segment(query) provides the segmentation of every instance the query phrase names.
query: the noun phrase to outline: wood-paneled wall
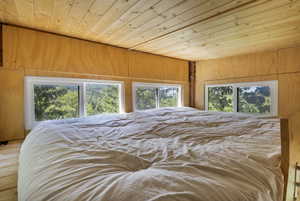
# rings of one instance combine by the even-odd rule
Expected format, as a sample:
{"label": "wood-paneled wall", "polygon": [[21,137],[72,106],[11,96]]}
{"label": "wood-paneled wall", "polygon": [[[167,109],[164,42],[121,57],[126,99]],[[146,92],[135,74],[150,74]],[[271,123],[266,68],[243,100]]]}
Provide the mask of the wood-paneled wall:
{"label": "wood-paneled wall", "polygon": [[24,85],[23,81],[25,75],[64,77],[87,78],[103,80],[117,80],[124,81],[125,85],[125,112],[132,112],[132,96],[131,85],[133,81],[146,82],[171,83],[183,85],[184,95],[184,104],[188,106],[189,100],[188,61],[176,59],[129,50],[78,39],[12,26],[4,25],[2,29],[3,31],[3,65],[0,69],[0,98],[0,140],[5,140],[20,139],[24,138]]}
{"label": "wood-paneled wall", "polygon": [[300,47],[293,47],[291,48],[281,49],[274,51],[263,52],[219,59],[200,61],[197,62],[196,87],[196,107],[204,110],[204,92],[205,84],[212,84],[233,83],[272,80],[279,80],[279,115],[282,117],[287,117],[297,111],[300,111],[300,54]]}

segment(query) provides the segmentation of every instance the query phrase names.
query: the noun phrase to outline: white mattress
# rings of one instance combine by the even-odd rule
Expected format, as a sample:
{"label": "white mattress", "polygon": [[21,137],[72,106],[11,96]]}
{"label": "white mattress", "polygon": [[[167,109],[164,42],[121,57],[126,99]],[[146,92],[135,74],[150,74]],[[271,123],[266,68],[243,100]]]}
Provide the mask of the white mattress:
{"label": "white mattress", "polygon": [[228,113],[205,112],[189,108],[163,109],[117,115],[106,115],[63,121],[50,121],[39,125],[27,137],[21,149],[18,187],[19,201],[127,201],[282,201],[283,177],[280,168],[280,140],[279,121],[275,119],[260,119],[245,115]]}

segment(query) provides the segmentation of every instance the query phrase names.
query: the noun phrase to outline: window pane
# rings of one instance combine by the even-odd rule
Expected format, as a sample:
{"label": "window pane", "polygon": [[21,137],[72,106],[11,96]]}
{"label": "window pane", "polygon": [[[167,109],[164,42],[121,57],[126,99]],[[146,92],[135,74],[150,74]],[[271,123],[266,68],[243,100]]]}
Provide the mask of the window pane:
{"label": "window pane", "polygon": [[254,86],[252,87],[239,87],[238,90],[238,110],[239,112],[250,113],[267,114],[271,112],[271,98],[270,87],[264,86]]}
{"label": "window pane", "polygon": [[98,84],[87,84],[86,87],[86,108],[87,114],[88,116],[93,115],[105,113],[119,113],[119,103],[119,87],[118,85]]}
{"label": "window pane", "polygon": [[74,118],[79,116],[79,100],[78,102],[79,93],[78,86],[74,86],[46,85],[34,85],[34,93],[35,119],[36,121],[51,120],[57,119]]}
{"label": "window pane", "polygon": [[226,86],[222,87],[209,87],[208,90],[208,110],[214,111],[233,112],[233,87],[231,86]]}
{"label": "window pane", "polygon": [[159,107],[177,107],[178,105],[178,99],[179,89],[177,88],[172,88],[164,87],[159,89]]}
{"label": "window pane", "polygon": [[156,88],[148,87],[138,87],[136,90],[136,109],[141,110],[149,109],[153,109],[156,108]]}

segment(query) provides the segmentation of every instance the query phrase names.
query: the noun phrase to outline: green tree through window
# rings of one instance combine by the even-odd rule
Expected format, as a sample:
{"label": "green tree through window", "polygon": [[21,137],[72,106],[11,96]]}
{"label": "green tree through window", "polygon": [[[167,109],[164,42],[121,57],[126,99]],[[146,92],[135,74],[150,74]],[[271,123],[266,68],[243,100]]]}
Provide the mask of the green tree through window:
{"label": "green tree through window", "polygon": [[[80,85],[55,85],[35,84],[33,88],[34,92],[34,105],[35,121],[53,120],[58,119],[75,118],[80,116],[80,103],[79,99],[80,95]],[[105,113],[120,113],[120,106],[119,87],[118,85],[100,84],[86,84],[86,102],[85,100],[86,107],[86,115],[93,115]]]}
{"label": "green tree through window", "polygon": [[34,85],[34,97],[35,115],[36,121],[51,120],[57,119],[74,118],[79,116],[79,90],[77,86],[70,86],[48,85]]}
{"label": "green tree through window", "polygon": [[208,110],[214,111],[233,112],[233,87],[229,86],[226,86],[222,87],[209,87],[208,90]]}
{"label": "green tree through window", "polygon": [[233,112],[239,112],[257,114],[271,114],[276,115],[276,109],[273,104],[276,100],[271,99],[276,97],[273,95],[276,87],[276,82],[269,82],[265,85],[259,86],[254,85],[258,83],[236,84],[221,86],[207,86],[208,103],[207,104],[208,110],[214,111]]}
{"label": "green tree through window", "polygon": [[254,113],[267,114],[271,112],[271,95],[270,88],[268,87],[263,86],[261,87],[239,87],[238,90],[238,110],[239,112],[250,113]]}
{"label": "green tree through window", "polygon": [[86,87],[86,106],[87,114],[88,116],[93,115],[105,113],[119,113],[119,87],[115,85],[94,84],[87,84]]}
{"label": "green tree through window", "polygon": [[152,109],[166,107],[178,107],[180,95],[180,91],[179,87],[165,86],[142,86],[144,85],[136,87],[135,93],[135,105],[136,109],[141,110]]}

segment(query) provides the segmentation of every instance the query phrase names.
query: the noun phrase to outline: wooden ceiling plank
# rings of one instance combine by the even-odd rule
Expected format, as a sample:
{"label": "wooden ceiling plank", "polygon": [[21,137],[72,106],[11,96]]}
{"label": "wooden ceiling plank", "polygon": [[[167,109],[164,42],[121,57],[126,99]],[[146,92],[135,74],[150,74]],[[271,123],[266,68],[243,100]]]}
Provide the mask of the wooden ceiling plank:
{"label": "wooden ceiling plank", "polygon": [[[256,19],[261,23],[256,24],[252,24],[249,26],[248,22],[242,22],[241,20],[237,26],[234,22],[232,26],[227,29],[220,31],[213,30],[206,34],[202,34],[202,37],[192,39],[187,42],[189,43],[184,43],[181,41],[173,39],[177,41],[177,44],[173,43],[172,45],[160,47],[161,48],[153,48],[147,47],[147,49],[156,52],[164,52],[164,50],[171,50],[176,51],[181,48],[186,47],[201,46],[205,46],[211,42],[220,41],[226,41],[228,37],[232,38],[242,34],[247,35],[255,34],[261,30],[270,29],[271,26],[273,30],[279,29],[287,25],[289,26],[293,25],[297,26],[299,23],[300,15],[294,15],[298,12],[296,8],[295,10],[289,10],[289,12],[280,12],[285,15],[278,14],[278,15],[275,14],[273,18],[263,18],[267,20],[260,20]],[[283,6],[281,10],[285,10],[287,8]],[[266,21],[263,24],[262,21]],[[246,26],[242,26],[243,23]],[[256,15],[255,17],[260,17]],[[272,15],[273,13],[269,13]]]}
{"label": "wooden ceiling plank", "polygon": [[[300,35],[299,31],[297,32],[292,33],[294,34],[287,34],[283,33],[279,34],[278,35],[271,38],[270,37],[266,37],[264,36],[259,39],[251,40],[253,41],[248,41],[245,43],[241,43],[229,46],[219,46],[216,48],[205,49],[201,48],[200,47],[201,51],[205,50],[204,51],[211,55],[211,56],[206,58],[216,58],[220,56],[222,54],[221,58],[222,57],[236,55],[232,52],[236,49],[241,49],[238,51],[242,51],[242,49],[247,50],[248,48],[248,52],[250,47],[254,47],[256,46],[257,51],[262,51],[263,47],[269,46],[263,50],[266,50],[271,48],[283,48],[287,41],[294,41],[296,44],[296,41],[300,41]],[[176,52],[176,56],[177,54],[180,58],[180,55],[185,55],[189,54],[192,55],[198,52],[199,48],[191,48],[181,52]],[[196,56],[198,60],[202,59],[200,58],[202,57]],[[218,54],[212,55],[216,52],[220,52]],[[246,53],[247,51],[243,52]],[[279,44],[284,44],[282,45]]]}
{"label": "wooden ceiling plank", "polygon": [[[182,39],[181,42],[188,42],[186,41],[194,42],[193,39],[197,40],[201,39],[205,35],[211,35],[211,33],[215,33],[226,30],[227,27],[234,27],[238,23],[244,25],[253,25],[248,22],[243,22],[243,19],[252,18],[250,17],[258,19],[257,15],[264,14],[270,12],[274,12],[273,9],[280,8],[280,12],[282,12],[282,6],[286,5],[286,3],[282,1],[281,2],[273,1],[273,3],[268,3],[253,5],[248,6],[230,13],[226,14],[226,16],[219,16],[208,21],[199,24],[192,28],[195,32],[191,32],[190,29],[184,30],[176,34],[172,34],[167,37],[160,40],[154,41],[148,44],[143,45],[151,50],[155,50],[160,48],[164,48],[176,44],[178,45],[179,40],[178,42],[177,38]],[[261,18],[256,21],[260,22]],[[266,19],[270,21],[270,18]],[[163,40],[164,42],[160,41]],[[277,15],[272,15],[275,16]]]}
{"label": "wooden ceiling plank", "polygon": [[85,33],[85,30],[81,29],[81,24],[84,23],[83,19],[84,19],[86,15],[90,12],[90,9],[93,4],[95,0],[83,0],[85,1],[79,0],[75,0],[72,7],[71,8],[68,16],[65,21],[65,28],[68,29],[71,34],[77,34],[82,35],[80,34]]}
{"label": "wooden ceiling plank", "polygon": [[99,0],[95,0],[89,11],[83,20],[84,22],[85,23],[81,24],[81,28],[82,30],[86,30],[86,33],[83,35],[86,37],[90,37],[96,39],[97,36],[95,36],[91,34],[89,34],[89,30],[98,23],[103,16],[112,8],[117,1],[118,0],[105,0],[107,1]]}
{"label": "wooden ceiling plank", "polygon": [[[172,15],[172,10],[167,11],[171,17],[167,20],[158,18],[155,18],[137,29],[129,32],[129,33],[124,34],[118,38],[116,42],[119,44],[132,43],[131,41],[138,39],[144,41],[148,39],[152,36],[153,38],[153,33],[155,30],[161,33],[167,33],[170,31],[174,30],[179,27],[182,27],[196,21],[200,16],[204,17],[210,15],[208,11],[214,10],[218,5],[222,3],[222,5],[228,4],[228,2],[232,2],[232,0],[225,0],[217,1],[217,3],[213,3],[216,1],[209,1],[201,1],[196,5],[192,8],[184,9],[179,14],[178,12],[174,18]],[[147,31],[150,34],[146,34]],[[137,42],[133,43],[136,44]]]}
{"label": "wooden ceiling plank", "polygon": [[126,12],[118,19],[113,23],[109,26],[107,27],[99,33],[98,39],[103,41],[108,39],[111,38],[112,35],[116,33],[123,27],[132,27],[132,25],[130,22],[144,14],[148,10],[160,3],[163,0],[141,0],[138,2],[133,6]]}
{"label": "wooden ceiling plank", "polygon": [[274,43],[275,42],[271,43],[268,40],[266,43],[244,46],[240,48],[233,48],[219,49],[216,51],[205,52],[197,50],[193,50],[193,52],[183,53],[171,55],[170,56],[175,58],[179,58],[184,57],[192,61],[211,59],[221,58],[226,57],[240,55],[258,52],[262,52],[266,51],[275,50],[279,49],[284,48],[299,46],[300,44],[299,36],[296,36],[296,37],[285,40],[278,43],[278,41],[274,41],[279,45],[274,45]]}
{"label": "wooden ceiling plank", "polygon": [[[218,49],[210,51],[211,56],[207,57],[209,59],[223,57],[231,56],[236,55],[262,51],[273,50],[290,47],[296,46],[300,44],[299,34],[294,34],[292,37],[291,35],[286,38],[282,37],[279,41],[278,38],[276,38],[272,40],[268,40],[264,42],[263,41],[259,41],[259,43],[253,44],[243,45],[238,46],[240,47],[230,47],[223,49]],[[197,59],[202,58],[198,56],[197,56],[193,57]]]}
{"label": "wooden ceiling plank", "polygon": [[33,6],[34,10],[34,15],[35,19],[34,20],[36,25],[38,29],[49,30],[51,30],[51,26],[52,18],[53,14],[54,4],[55,1],[51,0],[44,0],[42,1],[38,0],[34,0]]}
{"label": "wooden ceiling plank", "polygon": [[[145,43],[147,43],[147,41],[152,41],[157,39],[155,38],[158,38],[165,37],[171,33],[175,34],[176,33],[180,30],[182,29],[186,30],[188,28],[184,28],[192,25],[197,24],[202,21],[205,21],[214,16],[222,14],[223,12],[227,12],[230,10],[250,2],[254,2],[252,0],[234,1],[229,1],[229,2],[226,0],[222,1],[218,1],[218,4],[214,5],[214,7],[205,7],[205,8],[200,6],[199,9],[194,12],[194,16],[188,19],[182,23],[178,22],[173,26],[166,27],[166,29],[162,30],[160,29],[152,28],[152,31],[146,32],[148,31],[144,31],[144,33],[138,33],[138,35],[132,35],[129,40],[128,35],[126,39],[127,43],[136,44],[132,46],[133,49]],[[220,3],[224,2],[224,4],[219,5],[221,4]],[[142,39],[143,36],[146,39]]]}
{"label": "wooden ceiling plank", "polygon": [[52,24],[52,30],[57,33],[68,34],[69,34],[65,28],[65,21],[67,18],[70,12],[75,0],[54,0],[54,11],[51,24]]}
{"label": "wooden ceiling plank", "polygon": [[4,16],[5,14],[5,9],[4,11],[5,6],[5,2],[2,0],[0,0],[0,22],[4,22],[5,20]]}
{"label": "wooden ceiling plank", "polygon": [[15,0],[2,0],[4,5],[3,8],[4,19],[3,22],[10,23],[21,24],[21,19],[20,21],[18,11],[16,7],[16,3]]}
{"label": "wooden ceiling plank", "polygon": [[22,20],[22,25],[27,26],[31,26],[33,23],[34,12],[33,7],[33,1],[31,0],[25,0],[23,1],[17,1],[19,2],[15,4],[16,6],[17,12],[18,10],[19,19]]}
{"label": "wooden ceiling plank", "polygon": [[129,9],[137,3],[138,3],[139,0],[118,0],[105,14],[103,17],[101,17],[99,21],[93,26],[89,32],[89,33],[95,35],[93,36],[98,36],[99,33],[111,24],[113,23],[120,18],[123,14],[127,12],[128,8]]}
{"label": "wooden ceiling plank", "polygon": [[[206,47],[197,46],[186,48],[184,48],[181,50],[176,51],[176,53],[180,53],[180,52],[188,50],[192,51],[195,49],[201,49],[204,51],[208,51],[208,52],[214,49],[217,49],[222,48],[223,50],[228,47],[237,47],[241,45],[248,45],[254,42],[256,43],[259,42],[266,40],[272,40],[275,38],[282,38],[287,39],[293,36],[298,32],[300,31],[292,28],[286,28],[286,29],[278,31],[277,32],[277,33],[272,32],[272,35],[268,34],[268,32],[262,33],[257,34],[255,37],[248,36],[240,37],[236,40],[229,40],[225,42],[221,43],[213,43]],[[172,52],[170,52],[165,53],[168,54]]]}
{"label": "wooden ceiling plank", "polygon": [[[110,36],[107,40],[109,41],[113,41],[117,40],[125,35],[127,35],[132,32],[134,32],[142,27],[146,28],[145,25],[151,26],[152,25],[156,26],[155,25],[160,23],[163,21],[167,21],[171,19],[175,16],[179,15],[191,9],[196,6],[198,6],[205,1],[208,2],[207,0],[203,0],[201,1],[197,0],[175,1],[170,1],[174,3],[170,4],[169,4],[167,0],[161,0],[160,2],[152,7],[150,7],[147,11],[135,18],[127,24],[126,24]],[[144,22],[146,21],[147,23]]]}
{"label": "wooden ceiling plank", "polygon": [[[297,26],[293,24],[288,24],[286,25],[277,25],[273,27],[268,27],[268,29],[261,29],[253,30],[252,33],[242,34],[238,34],[232,35],[232,36],[225,39],[220,39],[216,41],[209,43],[208,42],[206,46],[196,45],[187,47],[183,47],[180,49],[169,49],[169,51],[157,51],[161,54],[171,54],[175,52],[180,53],[181,51],[185,51],[186,49],[201,48],[205,50],[207,50],[210,48],[223,47],[229,44],[233,45],[237,45],[240,43],[247,44],[247,43],[252,41],[252,40],[256,41],[262,38],[266,38],[266,39],[286,34],[286,35],[291,34],[295,32],[299,32],[300,34],[300,29],[297,29]],[[296,22],[300,23],[300,17]]]}
{"label": "wooden ceiling plank", "polygon": [[[280,41],[280,39],[288,39],[292,36],[300,36],[300,34],[299,29],[291,28],[288,27],[288,28],[281,30],[275,31],[277,32],[272,32],[272,34],[268,32],[266,33],[260,33],[254,36],[248,36],[240,37],[236,40],[229,40],[225,42],[215,44],[219,47],[235,47],[240,45],[241,44],[249,44],[267,41],[272,41],[276,40]],[[204,48],[208,50],[209,50],[210,46],[206,47]],[[213,44],[211,47],[214,48]]]}

